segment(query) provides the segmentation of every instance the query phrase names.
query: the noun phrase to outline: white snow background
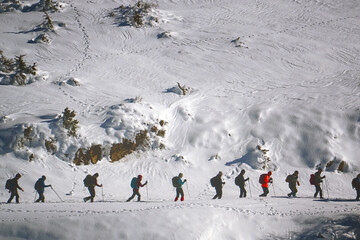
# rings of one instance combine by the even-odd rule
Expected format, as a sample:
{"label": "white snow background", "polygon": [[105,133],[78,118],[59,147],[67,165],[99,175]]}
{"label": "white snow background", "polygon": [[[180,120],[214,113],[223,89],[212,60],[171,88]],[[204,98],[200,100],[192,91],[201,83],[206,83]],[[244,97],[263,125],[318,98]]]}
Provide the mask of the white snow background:
{"label": "white snow background", "polygon": [[[0,178],[2,183],[19,172],[23,175],[19,182],[26,192],[19,192],[21,204],[5,204],[9,196],[4,187],[0,187],[0,239],[200,239],[360,239],[360,204],[354,200],[356,193],[350,182],[360,171],[360,3],[356,0],[156,0],[150,14],[156,17],[140,28],[123,24],[119,6],[135,5],[136,1],[106,0],[69,0],[61,2],[61,12],[48,12],[56,30],[47,32],[50,43],[35,42],[40,33],[38,27],[45,14],[40,11],[13,11],[0,13],[0,49],[9,59],[23,54],[27,63],[37,63],[38,77],[26,86],[0,85]],[[78,148],[119,142],[152,125],[157,125],[161,120],[166,121],[164,138],[153,135],[150,147],[131,154],[114,163],[106,155],[96,164],[75,166],[72,161]],[[66,107],[75,111],[79,126],[77,138],[67,137],[57,120]],[[319,165],[324,168],[325,181],[324,192],[325,200],[313,199],[314,187],[309,184],[309,177]],[[89,195],[82,181],[87,173],[99,173],[98,182],[105,186],[98,189],[94,203],[83,203],[83,197]],[[143,202],[124,202],[132,193],[130,186],[131,178],[139,174],[150,183],[140,190]],[[46,204],[34,203],[34,183],[42,174],[47,176],[46,184],[51,184],[60,198],[48,187],[45,192]],[[181,171],[189,184],[184,185],[185,202],[174,202],[175,192],[170,179]],[[301,172],[298,198],[286,198],[289,190],[284,178],[295,170]],[[262,191],[257,177],[268,170],[272,170],[274,183],[267,198],[258,198]],[[239,190],[233,180],[243,168],[250,180],[247,199],[239,199]],[[222,200],[211,200],[215,192],[208,180],[223,170],[224,189]],[[20,148],[17,143],[29,125],[34,141]],[[45,150],[44,139],[55,138],[57,151],[54,155]],[[258,145],[268,150],[269,164],[263,171]],[[177,83],[188,88],[187,95],[182,95]],[[337,170],[341,161],[345,162],[343,171]],[[29,6],[38,1],[20,1]],[[332,160],[334,165],[325,167]],[[29,161],[31,153],[35,159]]]}

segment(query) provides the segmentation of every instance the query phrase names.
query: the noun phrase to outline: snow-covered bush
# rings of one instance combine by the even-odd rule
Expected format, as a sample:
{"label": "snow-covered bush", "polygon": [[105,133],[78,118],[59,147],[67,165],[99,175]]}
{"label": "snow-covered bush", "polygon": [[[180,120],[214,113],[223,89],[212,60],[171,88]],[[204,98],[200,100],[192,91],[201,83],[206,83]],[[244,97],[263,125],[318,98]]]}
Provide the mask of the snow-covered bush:
{"label": "snow-covered bush", "polygon": [[146,3],[142,1],[139,1],[133,5],[125,6],[122,5],[109,14],[110,17],[114,17],[116,22],[119,26],[133,26],[138,28],[141,27],[148,25],[148,26],[152,26],[157,25],[159,21],[157,15],[156,17],[154,13],[152,10],[155,5],[156,4]]}
{"label": "snow-covered bush", "polygon": [[17,0],[2,0],[4,1],[0,2],[0,13],[5,12],[9,12],[17,10],[22,10],[22,4]]}
{"label": "snow-covered bush", "polygon": [[54,26],[52,21],[50,17],[46,11],[44,11],[44,15],[45,14],[43,23],[40,24],[40,27],[45,31],[52,31],[54,30]]}
{"label": "snow-covered bush", "polygon": [[174,93],[180,95],[187,95],[190,91],[191,89],[185,85],[182,86],[178,81],[177,86],[175,86],[166,90],[166,92],[170,93]]}
{"label": "snow-covered bush", "polygon": [[64,111],[62,116],[63,126],[67,131],[68,136],[76,137],[77,135],[78,123],[79,123],[77,119],[75,119],[76,114],[74,110],[72,111],[68,109],[70,108],[66,108]]}
{"label": "snow-covered bush", "polygon": [[32,6],[27,6],[23,7],[23,11],[25,12],[34,11],[43,11],[56,12],[60,11],[63,7],[63,5],[52,0],[40,0],[39,2],[31,5]]}
{"label": "snow-covered bush", "polygon": [[245,47],[245,43],[241,41],[240,37],[237,38],[231,41],[235,46],[236,47],[248,48],[249,47]]}
{"label": "snow-covered bush", "polygon": [[51,38],[49,37],[50,36],[44,33],[41,34],[37,36],[38,37],[32,39],[27,42],[30,43],[42,43],[49,44],[51,42]]}
{"label": "snow-covered bush", "polygon": [[37,73],[37,69],[36,62],[28,66],[24,59],[25,55],[16,56],[15,59],[10,59],[6,58],[0,49],[0,84],[7,85],[13,85],[24,86],[35,81],[36,71]]}
{"label": "snow-covered bush", "polygon": [[261,154],[261,158],[259,160],[262,165],[262,169],[264,170],[268,170],[269,168],[269,164],[271,161],[270,157],[268,156],[267,155],[267,154],[269,150],[265,149],[264,149],[259,145],[258,144],[256,148]]}

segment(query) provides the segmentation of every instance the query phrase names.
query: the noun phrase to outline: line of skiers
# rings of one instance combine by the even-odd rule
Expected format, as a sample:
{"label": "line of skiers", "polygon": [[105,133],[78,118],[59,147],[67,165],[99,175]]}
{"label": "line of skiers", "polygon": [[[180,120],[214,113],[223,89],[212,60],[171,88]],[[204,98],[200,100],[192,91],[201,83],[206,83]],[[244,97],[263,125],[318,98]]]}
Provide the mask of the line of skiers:
{"label": "line of skiers", "polygon": [[[6,203],[11,203],[11,202],[15,196],[16,203],[19,203],[19,198],[18,189],[24,192],[24,190],[19,186],[18,181],[21,177],[21,174],[17,173],[15,177],[7,180],[4,188],[9,189],[10,197]],[[93,202],[96,194],[95,187],[102,187],[103,185],[97,183],[98,173],[92,175],[88,174],[83,181],[89,192],[90,196],[83,198],[84,202],[89,200]],[[321,185],[325,176],[321,176],[323,170],[319,169],[316,173],[310,175],[310,184],[315,186],[315,192],[314,197],[316,198],[319,193],[321,200],[323,197],[323,193]],[[183,174],[179,172],[179,175],[172,178],[172,183],[176,190],[176,196],[174,200],[175,202],[179,199],[184,202],[184,192],[182,187],[188,180],[182,180]],[[133,190],[133,194],[127,199],[127,202],[131,201],[137,195],[137,201],[141,201],[141,196],[139,192],[140,187],[143,187],[147,185],[148,181],[143,184],[141,183],[142,179],[142,175],[138,175],[137,177],[132,178],[130,185]],[[220,171],[217,175],[210,179],[211,186],[215,188],[216,194],[212,199],[222,199],[222,189],[225,182],[222,181],[222,172]],[[34,187],[39,197],[35,202],[45,202],[44,192],[46,187],[50,187],[57,194],[51,185],[45,185],[46,176],[43,176],[37,180]],[[289,185],[291,191],[288,195],[288,197],[295,197],[297,192],[297,188],[300,184],[298,180],[299,172],[295,171],[294,173],[287,176],[285,180]],[[264,192],[259,197],[266,197],[269,193],[269,183],[273,184],[272,173],[270,170],[268,173],[260,174],[259,181]],[[249,181],[249,177],[245,179],[245,170],[241,170],[240,174],[235,179],[235,184],[240,188],[240,198],[247,197],[247,192],[245,188],[245,183]],[[360,195],[360,173],[352,181],[352,186],[357,192],[356,200],[359,201]]]}

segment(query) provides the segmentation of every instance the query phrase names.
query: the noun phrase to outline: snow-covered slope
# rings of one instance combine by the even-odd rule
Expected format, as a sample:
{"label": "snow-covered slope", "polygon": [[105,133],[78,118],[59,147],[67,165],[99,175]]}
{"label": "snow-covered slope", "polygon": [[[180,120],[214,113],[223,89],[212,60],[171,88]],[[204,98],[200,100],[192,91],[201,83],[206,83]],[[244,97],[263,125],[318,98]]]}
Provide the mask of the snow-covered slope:
{"label": "snow-covered slope", "polygon": [[[23,175],[19,182],[26,192],[21,194],[21,205],[0,205],[2,218],[0,236],[5,239],[13,237],[28,239],[214,239],[312,239],[319,234],[328,239],[359,239],[359,203],[354,201],[355,192],[351,187],[351,179],[359,173],[360,137],[360,41],[360,2],[352,0],[291,1],[205,0],[154,0],[140,27],[130,26],[127,16],[137,1],[70,0],[59,3],[57,12],[47,11],[54,27],[52,31],[44,28],[44,13],[39,10],[35,1],[27,1],[16,10],[0,13],[0,49],[7,58],[23,55],[27,65],[37,64],[37,75],[25,86],[8,85],[8,73],[0,72],[0,152],[0,176],[2,183],[19,172]],[[111,146],[127,139],[135,142],[140,131],[147,131],[147,143],[119,161],[112,162]],[[99,182],[105,184],[103,189],[97,189],[98,195],[94,204],[84,204],[81,199],[88,194],[82,181],[86,174],[99,172]],[[77,166],[72,163],[80,147],[85,151],[94,145],[101,145],[101,160],[94,164]],[[320,165],[326,176],[324,194],[328,201],[317,201],[312,198],[315,189],[309,183],[309,176]],[[141,173],[150,184],[141,190],[145,203],[123,203],[131,194],[130,179]],[[50,189],[45,190],[47,204],[34,204],[34,182],[43,174],[64,202]],[[175,194],[170,179],[182,171],[189,184],[185,188],[185,203],[172,203]],[[238,200],[238,188],[232,183],[242,169],[246,169],[250,182],[251,197]],[[257,181],[260,174],[268,170],[273,170],[274,186],[270,189],[272,196],[265,199],[257,198],[262,191]],[[295,170],[300,172],[299,199],[284,199],[289,190],[284,178]],[[70,137],[62,125],[65,107],[75,112],[78,122],[77,137]],[[211,201],[214,191],[208,180],[223,170],[225,183],[223,200]],[[9,193],[0,188],[1,201],[6,202]],[[41,42],[41,33],[46,35],[48,42]],[[180,86],[188,90],[184,96]]]}

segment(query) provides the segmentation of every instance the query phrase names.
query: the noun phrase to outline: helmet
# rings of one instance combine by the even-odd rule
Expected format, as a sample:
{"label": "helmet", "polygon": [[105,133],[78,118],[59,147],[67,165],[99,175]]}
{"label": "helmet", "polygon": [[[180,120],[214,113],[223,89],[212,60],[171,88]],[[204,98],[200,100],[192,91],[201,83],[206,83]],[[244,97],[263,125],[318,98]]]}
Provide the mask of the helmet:
{"label": "helmet", "polygon": [[138,175],[138,178],[141,179],[142,179],[142,175]]}
{"label": "helmet", "polygon": [[272,172],[270,171],[269,170],[268,175],[272,175]]}
{"label": "helmet", "polygon": [[100,175],[97,173],[96,173],[92,176],[97,177]]}
{"label": "helmet", "polygon": [[21,178],[21,174],[19,173],[17,173],[15,177],[16,178],[18,179]]}
{"label": "helmet", "polygon": [[42,179],[46,180],[46,176],[44,175],[43,174]]}

